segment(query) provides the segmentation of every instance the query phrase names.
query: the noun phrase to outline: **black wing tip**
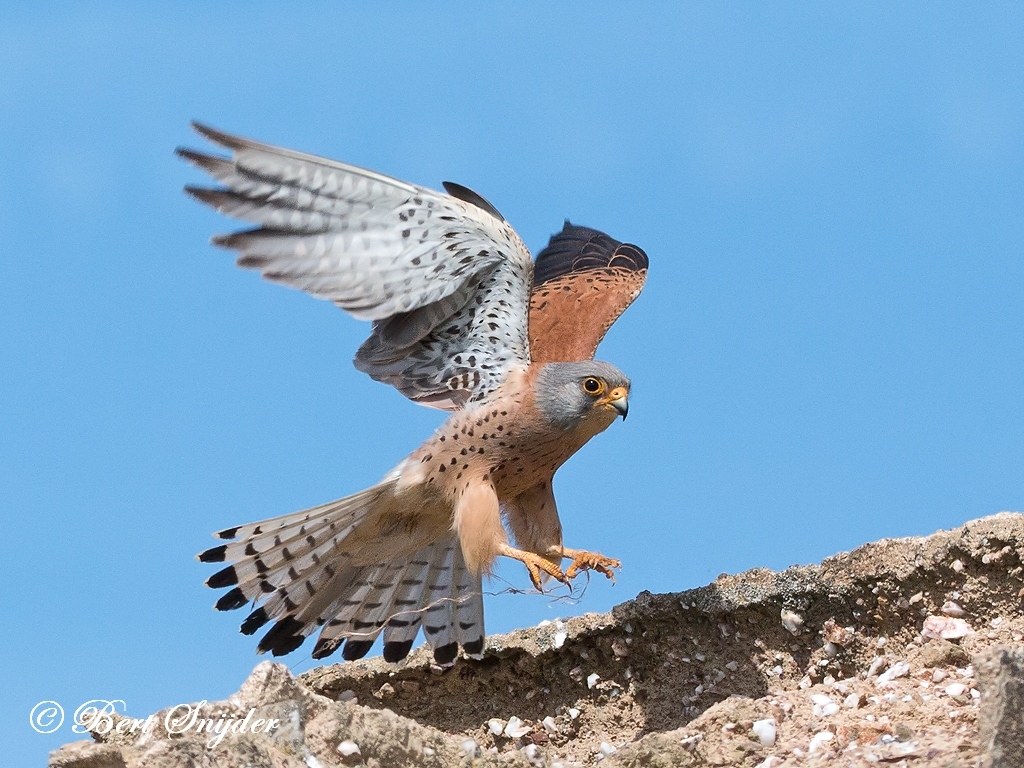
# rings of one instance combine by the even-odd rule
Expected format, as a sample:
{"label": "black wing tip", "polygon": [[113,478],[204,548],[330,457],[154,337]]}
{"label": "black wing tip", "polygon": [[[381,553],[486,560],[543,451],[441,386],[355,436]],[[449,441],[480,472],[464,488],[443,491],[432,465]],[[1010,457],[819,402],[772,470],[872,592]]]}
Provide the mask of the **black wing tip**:
{"label": "black wing tip", "polygon": [[193,119],[190,124],[193,129],[202,136],[212,142],[233,150],[245,147],[245,141],[239,137],[227,133],[201,122]]}
{"label": "black wing tip", "polygon": [[548,244],[537,256],[535,265],[534,282],[536,286],[570,273],[593,269],[622,268],[637,272],[647,270],[649,263],[648,255],[636,245],[618,241],[600,230],[573,224],[566,218],[562,230],[551,237]]}
{"label": "black wing tip", "polygon": [[174,151],[175,155],[195,165],[201,165],[204,159],[208,156],[200,152],[184,147],[178,146]]}
{"label": "black wing tip", "polygon": [[225,158],[212,155],[185,147],[177,147],[174,151],[175,155],[192,165],[212,173],[213,171],[231,162]]}
{"label": "black wing tip", "polygon": [[212,207],[217,208],[224,197],[225,190],[206,187],[191,184],[184,186],[183,190],[188,196]]}
{"label": "black wing tip", "polygon": [[502,214],[498,211],[496,207],[479,194],[465,186],[449,181],[443,181],[442,185],[446,191],[451,196],[475,206],[483,210],[503,222],[506,221]]}

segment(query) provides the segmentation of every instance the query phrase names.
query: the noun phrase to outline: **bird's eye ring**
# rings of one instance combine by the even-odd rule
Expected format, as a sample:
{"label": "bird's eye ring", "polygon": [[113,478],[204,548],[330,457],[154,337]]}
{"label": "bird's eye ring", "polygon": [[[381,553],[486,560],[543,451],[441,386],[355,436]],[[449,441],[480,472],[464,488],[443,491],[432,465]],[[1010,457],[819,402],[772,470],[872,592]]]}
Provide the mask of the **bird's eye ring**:
{"label": "bird's eye ring", "polygon": [[599,395],[604,391],[605,387],[604,383],[599,379],[592,377],[588,377],[583,382],[583,388],[586,393],[592,395]]}

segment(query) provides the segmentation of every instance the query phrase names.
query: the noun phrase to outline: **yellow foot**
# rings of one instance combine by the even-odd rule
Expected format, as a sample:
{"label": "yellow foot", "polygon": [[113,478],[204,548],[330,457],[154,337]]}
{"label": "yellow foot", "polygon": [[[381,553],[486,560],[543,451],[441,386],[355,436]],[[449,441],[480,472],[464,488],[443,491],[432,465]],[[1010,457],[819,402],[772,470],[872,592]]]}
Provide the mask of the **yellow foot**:
{"label": "yellow foot", "polygon": [[569,584],[569,579],[559,566],[545,557],[532,552],[516,549],[504,544],[499,551],[499,554],[521,561],[527,567],[532,583],[537,590],[543,592],[542,572],[559,582]]}
{"label": "yellow foot", "polygon": [[615,582],[615,577],[613,569],[617,569],[621,567],[620,561],[597,553],[555,546],[548,549],[548,555],[565,558],[574,560],[565,573],[565,579],[571,580],[582,571],[595,570]]}

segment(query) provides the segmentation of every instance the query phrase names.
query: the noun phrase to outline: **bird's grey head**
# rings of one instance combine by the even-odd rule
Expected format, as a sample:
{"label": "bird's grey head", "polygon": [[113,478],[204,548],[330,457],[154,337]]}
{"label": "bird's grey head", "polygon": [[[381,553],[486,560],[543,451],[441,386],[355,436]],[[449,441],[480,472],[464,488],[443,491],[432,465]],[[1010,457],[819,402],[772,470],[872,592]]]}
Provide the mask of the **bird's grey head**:
{"label": "bird's grey head", "polygon": [[572,430],[584,425],[592,427],[595,433],[604,429],[618,416],[625,418],[628,408],[628,395],[631,381],[618,369],[609,363],[598,361],[551,363],[544,365],[538,376],[536,390],[536,402],[541,412],[557,429]]}

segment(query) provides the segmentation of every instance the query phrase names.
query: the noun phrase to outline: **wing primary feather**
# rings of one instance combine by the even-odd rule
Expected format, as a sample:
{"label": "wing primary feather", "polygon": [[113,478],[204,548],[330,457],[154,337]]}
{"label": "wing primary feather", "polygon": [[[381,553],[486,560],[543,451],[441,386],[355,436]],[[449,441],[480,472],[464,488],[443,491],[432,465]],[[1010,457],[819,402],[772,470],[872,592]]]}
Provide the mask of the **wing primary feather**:
{"label": "wing primary feather", "polygon": [[[452,410],[473,399],[482,400],[499,387],[511,370],[529,364],[527,321],[532,263],[526,247],[496,209],[479,195],[459,185],[449,184],[447,195],[351,165],[257,142],[198,123],[193,124],[199,134],[232,153],[228,158],[180,148],[177,154],[224,185],[218,188],[189,185],[187,194],[227,215],[255,223],[258,227],[216,237],[214,244],[237,251],[240,266],[258,269],[265,278],[331,301],[357,318],[380,323],[356,366],[376,379],[391,384],[416,402]],[[459,357],[477,364],[454,363]]]}
{"label": "wing primary feather", "polygon": [[452,196],[476,206],[490,214],[501,221],[505,221],[505,219],[495,206],[493,205],[482,196],[470,189],[454,182],[444,181],[442,184],[445,190]]}

